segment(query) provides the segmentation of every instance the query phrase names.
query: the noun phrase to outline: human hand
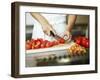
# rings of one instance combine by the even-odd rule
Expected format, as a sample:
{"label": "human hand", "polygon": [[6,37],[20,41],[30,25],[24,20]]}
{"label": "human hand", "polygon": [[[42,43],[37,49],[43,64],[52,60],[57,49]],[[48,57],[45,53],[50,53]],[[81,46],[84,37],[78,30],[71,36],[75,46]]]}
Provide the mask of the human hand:
{"label": "human hand", "polygon": [[72,37],[71,32],[70,34],[70,30],[69,32],[68,30],[64,32],[64,34],[63,38],[68,41],[70,41]]}
{"label": "human hand", "polygon": [[42,27],[43,29],[43,31],[46,35],[51,36],[51,32],[50,34],[51,30],[54,34],[55,36],[56,32],[52,27],[51,25],[46,25]]}

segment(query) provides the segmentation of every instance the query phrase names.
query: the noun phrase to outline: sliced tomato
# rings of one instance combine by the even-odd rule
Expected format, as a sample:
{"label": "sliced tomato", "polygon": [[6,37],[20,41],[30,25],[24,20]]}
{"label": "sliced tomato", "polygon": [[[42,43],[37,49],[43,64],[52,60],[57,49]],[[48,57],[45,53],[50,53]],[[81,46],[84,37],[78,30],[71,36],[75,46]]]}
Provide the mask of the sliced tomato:
{"label": "sliced tomato", "polygon": [[62,44],[66,43],[64,42],[66,41],[62,38],[58,39],[58,42]]}
{"label": "sliced tomato", "polygon": [[40,48],[41,42],[38,40],[36,40],[34,48],[36,48],[34,49]]}
{"label": "sliced tomato", "polygon": [[45,44],[43,42],[40,46],[41,48],[45,48]]}
{"label": "sliced tomato", "polygon": [[32,49],[36,48],[35,47],[35,42],[33,42],[32,45]]}
{"label": "sliced tomato", "polygon": [[54,45],[53,42],[48,43],[50,44],[50,48],[51,47]]}
{"label": "sliced tomato", "polygon": [[42,43],[43,43],[43,39],[41,38],[36,39],[38,40]]}
{"label": "sliced tomato", "polygon": [[53,45],[53,43],[51,42],[47,42],[46,44],[46,48],[54,46]]}
{"label": "sliced tomato", "polygon": [[32,45],[27,43],[26,44],[26,50],[28,50],[32,48]]}
{"label": "sliced tomato", "polygon": [[58,45],[59,43],[59,41],[53,41],[53,43],[52,41],[53,45]]}

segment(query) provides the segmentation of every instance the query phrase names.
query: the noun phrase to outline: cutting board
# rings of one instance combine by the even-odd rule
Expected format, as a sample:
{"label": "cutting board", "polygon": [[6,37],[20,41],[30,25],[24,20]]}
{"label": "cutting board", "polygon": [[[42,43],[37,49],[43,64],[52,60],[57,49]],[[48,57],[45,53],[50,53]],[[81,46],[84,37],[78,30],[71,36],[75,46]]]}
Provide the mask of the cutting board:
{"label": "cutting board", "polygon": [[73,41],[68,42],[70,43],[61,44],[48,48],[47,48],[38,49],[26,50],[26,54],[27,54],[40,53],[40,52],[53,51],[62,50],[70,48],[71,46],[75,44]]}

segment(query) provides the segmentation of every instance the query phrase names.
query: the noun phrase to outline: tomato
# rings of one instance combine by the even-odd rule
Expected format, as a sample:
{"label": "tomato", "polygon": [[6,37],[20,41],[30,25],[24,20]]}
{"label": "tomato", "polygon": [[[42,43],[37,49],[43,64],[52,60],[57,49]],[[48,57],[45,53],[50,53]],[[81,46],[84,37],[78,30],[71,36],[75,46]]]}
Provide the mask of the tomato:
{"label": "tomato", "polygon": [[51,47],[53,46],[53,42],[50,42],[50,41],[46,43],[46,48]]}
{"label": "tomato", "polygon": [[35,42],[33,42],[32,45],[32,49],[36,48],[35,47]]}
{"label": "tomato", "polygon": [[28,50],[32,48],[32,46],[30,44],[26,43],[26,50]]}
{"label": "tomato", "polygon": [[42,41],[45,43],[50,42],[47,40]]}
{"label": "tomato", "polygon": [[53,43],[52,41],[53,45],[58,45],[59,43],[59,41],[53,41]]}
{"label": "tomato", "polygon": [[35,40],[35,44],[34,47],[35,49],[40,48],[41,42],[39,40]]}
{"label": "tomato", "polygon": [[89,41],[87,41],[85,47],[88,48],[89,48]]}
{"label": "tomato", "polygon": [[89,46],[89,39],[85,37],[83,37],[79,36],[81,37],[76,37],[75,40],[76,43],[86,48],[90,47]]}
{"label": "tomato", "polygon": [[55,45],[55,41],[52,41],[53,45]]}
{"label": "tomato", "polygon": [[38,39],[34,39],[28,40],[26,42],[26,49],[28,50],[29,49],[33,49],[46,48],[53,47],[51,46],[57,45],[61,43],[61,44],[65,43],[65,40],[62,38],[56,41],[51,41],[53,42],[46,40],[41,39],[43,38],[36,38]]}
{"label": "tomato", "polygon": [[81,43],[81,39],[77,39],[76,42],[76,43],[80,45]]}
{"label": "tomato", "polygon": [[88,38],[84,37],[82,37],[82,41],[88,41]]}
{"label": "tomato", "polygon": [[43,42],[40,46],[40,48],[45,48],[45,44]]}
{"label": "tomato", "polygon": [[38,40],[42,43],[43,43],[43,39],[41,38],[36,39]]}
{"label": "tomato", "polygon": [[84,46],[86,45],[86,40],[82,40],[82,41],[81,45]]}
{"label": "tomato", "polygon": [[35,45],[33,49],[39,49],[41,47],[39,45]]}
{"label": "tomato", "polygon": [[74,40],[77,44],[81,45],[82,37],[78,36],[80,37],[76,37]]}
{"label": "tomato", "polygon": [[51,42],[47,42],[45,46],[46,48],[51,47]]}
{"label": "tomato", "polygon": [[82,46],[86,47],[84,48],[89,48],[89,41],[85,40],[83,41],[82,42]]}
{"label": "tomato", "polygon": [[86,48],[90,47],[89,46],[89,39],[85,37],[83,37],[82,40],[82,46],[84,46]]}
{"label": "tomato", "polygon": [[50,42],[50,45],[51,47],[54,46],[53,42]]}
{"label": "tomato", "polygon": [[58,42],[62,44],[66,43],[64,42],[66,41],[62,38],[58,39]]}

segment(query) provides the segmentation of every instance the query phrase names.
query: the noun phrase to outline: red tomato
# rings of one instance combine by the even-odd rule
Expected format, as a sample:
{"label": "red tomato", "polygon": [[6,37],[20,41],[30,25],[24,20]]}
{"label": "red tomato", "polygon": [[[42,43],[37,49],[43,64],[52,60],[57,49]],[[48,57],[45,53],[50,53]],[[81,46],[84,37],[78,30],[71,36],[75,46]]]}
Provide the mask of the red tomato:
{"label": "red tomato", "polygon": [[33,42],[32,45],[32,49],[36,48],[35,47],[35,42]]}
{"label": "red tomato", "polygon": [[50,42],[50,45],[53,46],[54,45],[53,42]]}
{"label": "red tomato", "polygon": [[41,47],[39,45],[35,45],[33,49],[39,49]]}
{"label": "red tomato", "polygon": [[41,42],[38,40],[35,41],[35,46],[34,47],[35,49],[40,48]]}
{"label": "red tomato", "polygon": [[40,41],[41,43],[40,48],[45,48],[46,47],[46,43],[50,41],[41,39]]}
{"label": "red tomato", "polygon": [[83,40],[87,41],[88,39],[86,37],[82,37],[82,42]]}
{"label": "red tomato", "polygon": [[86,48],[89,48],[89,41],[85,40],[83,41],[81,42],[83,42],[82,45],[83,46]]}
{"label": "red tomato", "polygon": [[89,48],[89,41],[87,41],[85,47],[88,48]]}
{"label": "red tomato", "polygon": [[82,39],[82,44],[81,42],[82,46],[84,46],[86,48],[90,47],[89,46],[89,42],[88,38],[84,37]]}
{"label": "red tomato", "polygon": [[51,42],[47,42],[46,44],[46,48],[54,46],[53,45],[53,43]]}
{"label": "red tomato", "polygon": [[64,42],[66,41],[62,38],[58,39],[58,42],[62,44],[66,43]]}
{"label": "red tomato", "polygon": [[76,43],[86,48],[90,47],[89,46],[89,39],[85,37],[83,37],[79,36],[81,37],[76,37],[75,40]]}
{"label": "red tomato", "polygon": [[81,43],[81,39],[77,39],[75,42],[80,45]]}
{"label": "red tomato", "polygon": [[55,41],[52,41],[53,45],[55,45]]}
{"label": "red tomato", "polygon": [[45,48],[45,44],[41,44],[40,46],[41,48]]}
{"label": "red tomato", "polygon": [[43,43],[43,39],[41,38],[36,39],[38,40],[42,43]]}
{"label": "red tomato", "polygon": [[81,45],[82,37],[76,37],[75,40],[76,43],[80,45]]}
{"label": "red tomato", "polygon": [[59,41],[53,41],[53,43],[52,41],[53,45],[58,45],[59,43]]}
{"label": "red tomato", "polygon": [[32,46],[31,45],[26,43],[26,50],[28,50],[32,48]]}
{"label": "red tomato", "polygon": [[81,45],[84,46],[86,45],[86,40],[85,39],[83,40],[82,41]]}

